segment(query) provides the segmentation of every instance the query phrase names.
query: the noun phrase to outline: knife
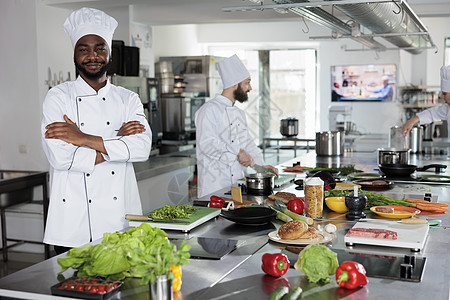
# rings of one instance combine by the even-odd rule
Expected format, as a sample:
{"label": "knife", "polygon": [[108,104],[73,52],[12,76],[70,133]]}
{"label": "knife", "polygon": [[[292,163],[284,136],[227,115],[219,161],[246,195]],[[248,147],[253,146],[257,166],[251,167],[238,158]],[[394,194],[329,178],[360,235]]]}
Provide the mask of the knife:
{"label": "knife", "polygon": [[155,218],[148,216],[142,215],[138,215],[126,214],[125,219],[129,220],[138,221],[150,221],[155,222],[174,223],[183,223],[187,224],[191,222],[190,221],[180,220],[175,220],[161,219]]}
{"label": "knife", "polygon": [[277,175],[276,172],[271,169],[265,167],[257,164],[255,164],[251,167],[258,173],[268,173],[273,174],[277,177],[278,177],[278,173]]}

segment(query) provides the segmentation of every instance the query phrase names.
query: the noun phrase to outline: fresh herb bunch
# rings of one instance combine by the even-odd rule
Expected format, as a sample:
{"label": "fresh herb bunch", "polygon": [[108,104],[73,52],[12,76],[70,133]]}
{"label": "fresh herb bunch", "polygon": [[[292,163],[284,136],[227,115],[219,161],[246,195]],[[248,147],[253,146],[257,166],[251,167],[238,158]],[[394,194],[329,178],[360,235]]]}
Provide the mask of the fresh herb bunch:
{"label": "fresh herb bunch", "polygon": [[355,169],[354,165],[348,165],[343,167],[337,168],[323,168],[319,167],[315,168],[308,168],[308,170],[313,171],[325,171],[336,172],[340,172],[340,175],[346,176],[346,175],[357,172],[363,172],[360,170]]}
{"label": "fresh herb bunch", "polygon": [[183,205],[171,206],[167,205],[160,209],[156,210],[151,213],[151,217],[156,218],[169,220],[176,219],[188,218],[198,210],[198,209],[189,204],[185,205]]}
{"label": "fresh herb bunch", "polygon": [[170,267],[188,264],[190,246],[183,241],[177,251],[176,245],[171,243],[168,239],[166,233],[161,229],[151,227],[148,223],[144,223],[137,227],[133,228],[126,232],[105,233],[101,244],[93,245],[86,245],[80,248],[74,248],[68,251],[65,258],[61,258],[57,260],[59,266],[61,270],[60,274],[69,268],[73,268],[78,270],[77,276],[82,277],[102,277],[112,281],[122,280],[127,277],[131,277],[142,278],[142,284],[155,283],[157,276],[165,275],[170,279],[175,278]]}
{"label": "fresh herb bunch", "polygon": [[[367,191],[359,190],[359,194],[367,196],[367,201],[366,208],[369,209],[370,207],[384,205],[392,205],[403,206],[414,207],[415,205],[406,201],[402,200],[392,199],[394,198],[387,197],[381,194],[375,194]],[[344,197],[349,194],[354,192],[350,190],[330,190],[324,192],[326,197]]]}

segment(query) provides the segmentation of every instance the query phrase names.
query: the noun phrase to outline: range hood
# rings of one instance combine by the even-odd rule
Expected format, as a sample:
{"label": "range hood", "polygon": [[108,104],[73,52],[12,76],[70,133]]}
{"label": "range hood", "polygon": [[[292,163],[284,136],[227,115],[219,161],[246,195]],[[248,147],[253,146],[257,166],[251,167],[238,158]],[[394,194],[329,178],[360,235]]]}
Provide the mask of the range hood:
{"label": "range hood", "polygon": [[[356,0],[341,0],[335,1],[331,0],[319,1],[297,0],[272,0],[272,4],[264,5],[262,0],[258,0],[262,5],[224,8],[223,11],[251,11],[268,9],[287,10],[302,17],[332,30],[332,35],[327,37],[310,37],[310,39],[326,39],[349,38],[364,45],[367,49],[358,49],[352,50],[381,50],[402,49],[412,54],[419,54],[425,49],[436,49],[426,28],[406,2],[402,0],[370,0],[366,1]],[[392,44],[393,48],[379,42],[374,38],[382,38]],[[371,32],[365,34],[364,29]],[[331,9],[331,13],[324,8]],[[334,13],[337,9],[340,14]]]}

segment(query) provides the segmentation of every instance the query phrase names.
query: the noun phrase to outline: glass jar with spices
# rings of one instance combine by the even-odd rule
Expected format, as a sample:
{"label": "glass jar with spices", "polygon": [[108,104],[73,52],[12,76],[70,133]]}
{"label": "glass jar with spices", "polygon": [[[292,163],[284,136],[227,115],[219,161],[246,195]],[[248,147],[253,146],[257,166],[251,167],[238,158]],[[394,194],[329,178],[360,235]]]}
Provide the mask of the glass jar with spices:
{"label": "glass jar with spices", "polygon": [[308,217],[315,218],[321,218],[323,211],[324,187],[324,181],[318,177],[313,177],[306,181],[305,186],[305,194],[306,214]]}

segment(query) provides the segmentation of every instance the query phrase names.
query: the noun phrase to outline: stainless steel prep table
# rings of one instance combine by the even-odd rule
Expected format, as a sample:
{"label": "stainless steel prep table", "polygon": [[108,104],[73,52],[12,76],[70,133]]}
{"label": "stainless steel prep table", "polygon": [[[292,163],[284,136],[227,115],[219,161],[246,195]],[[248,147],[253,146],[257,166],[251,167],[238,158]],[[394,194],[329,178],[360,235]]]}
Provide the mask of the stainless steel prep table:
{"label": "stainless steel prep table", "polygon": [[[281,225],[280,221],[261,227],[241,226],[219,217],[184,235],[177,232],[168,232],[169,236],[190,238],[196,236],[248,240],[245,244],[220,260],[191,259],[191,264],[183,267],[183,283],[181,291],[184,299],[268,299],[267,290],[271,283],[261,270],[261,257],[264,253],[281,251],[279,244],[267,243],[267,234]],[[352,291],[348,298],[363,299],[405,299],[416,298],[449,299],[450,263],[448,253],[450,242],[450,236],[446,231],[450,223],[450,216],[442,215],[436,218],[443,220],[441,226],[430,231],[425,249],[415,255],[423,256],[427,259],[422,280],[420,283],[369,277],[370,284],[362,289]],[[59,269],[56,262],[57,256],[0,279],[0,294],[26,292],[34,294],[50,295],[50,287],[57,282],[56,275]],[[314,153],[309,153],[284,164],[288,165],[293,162],[301,161],[302,165],[313,166],[341,166],[352,163],[359,169],[369,172],[375,168],[376,153],[364,153],[350,152],[341,157],[316,157]],[[307,284],[306,276],[291,268],[283,278],[288,279],[290,286],[301,285],[305,291],[302,299],[340,299],[344,298],[337,288],[335,281],[324,286]],[[450,203],[449,185],[426,185],[412,182],[399,185],[401,189],[411,190],[414,186],[423,186],[434,194],[439,196],[439,202]],[[352,250],[379,255],[400,256],[411,253],[409,249],[381,247],[359,246]],[[355,223],[346,220],[337,222],[338,232],[331,244],[332,249],[341,250],[349,250],[344,243],[345,231]],[[144,287],[136,290],[125,290],[118,295],[123,299],[134,299],[138,294],[146,300],[148,289]],[[418,162],[438,161],[447,164],[447,157],[418,157]],[[72,271],[68,270],[63,274],[68,278]],[[227,188],[214,194],[225,194]]]}

